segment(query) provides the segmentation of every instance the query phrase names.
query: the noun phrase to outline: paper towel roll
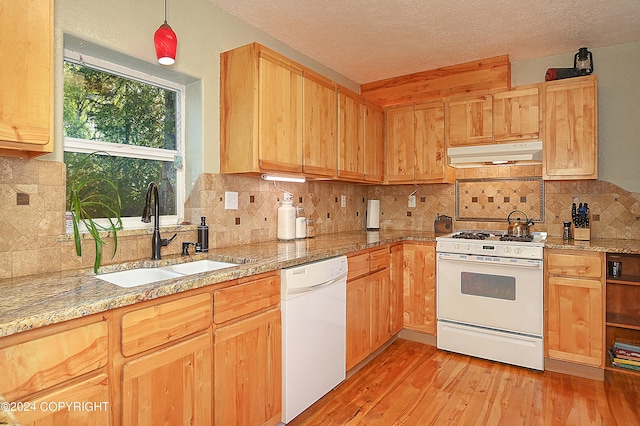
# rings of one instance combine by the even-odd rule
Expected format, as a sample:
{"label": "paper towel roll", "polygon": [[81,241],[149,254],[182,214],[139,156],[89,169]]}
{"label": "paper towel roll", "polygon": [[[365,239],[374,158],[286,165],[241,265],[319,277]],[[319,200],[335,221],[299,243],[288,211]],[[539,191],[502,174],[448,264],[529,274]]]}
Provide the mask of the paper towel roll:
{"label": "paper towel roll", "polygon": [[371,199],[373,200],[368,200],[367,204],[366,227],[367,230],[377,230],[381,227],[379,226],[380,220],[380,200]]}

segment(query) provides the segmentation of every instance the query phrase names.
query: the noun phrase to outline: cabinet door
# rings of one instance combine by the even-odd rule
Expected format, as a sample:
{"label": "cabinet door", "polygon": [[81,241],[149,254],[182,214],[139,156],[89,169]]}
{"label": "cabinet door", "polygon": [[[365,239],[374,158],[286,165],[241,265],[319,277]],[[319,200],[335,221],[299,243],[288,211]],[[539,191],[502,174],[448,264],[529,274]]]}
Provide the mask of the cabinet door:
{"label": "cabinet door", "polygon": [[302,71],[265,52],[261,52],[259,62],[259,88],[258,92],[259,114],[259,162],[261,170],[302,173]]}
{"label": "cabinet door", "polygon": [[53,108],[53,0],[23,0],[19,1],[3,1],[0,13],[0,51],[3,59],[0,71],[0,155],[21,156],[31,157],[53,151],[53,142],[51,132]]}
{"label": "cabinet door", "polygon": [[435,256],[435,247],[431,245],[404,244],[403,249],[403,256],[404,260],[403,277],[404,296],[403,300],[404,316],[404,328],[431,334],[435,334],[436,324],[435,275],[436,271]]}
{"label": "cabinet door", "polygon": [[603,328],[603,286],[601,281],[591,279],[556,276],[548,277],[547,349],[549,358],[570,361],[599,367],[603,365],[604,357]]}
{"label": "cabinet door", "polygon": [[491,95],[485,95],[476,97],[462,99],[450,100],[448,104],[448,124],[449,146],[456,146],[491,143],[493,139],[492,99]]}
{"label": "cabinet door", "polygon": [[384,179],[384,113],[382,109],[367,102],[365,107],[365,151],[364,155],[365,167],[365,181],[370,182],[382,182]]}
{"label": "cabinet door", "polygon": [[545,98],[544,105],[543,179],[596,179],[598,175],[598,163],[597,159],[598,149],[597,106],[597,76],[592,76],[544,83]]}
{"label": "cabinet door", "polygon": [[412,106],[386,110],[386,178],[388,182],[405,182],[414,180],[415,157],[414,138],[414,110]]}
{"label": "cabinet door", "polygon": [[369,281],[370,277],[367,275],[360,278],[352,280],[347,282],[346,301],[347,299],[346,312],[347,331],[346,334],[346,367],[347,371],[355,366],[369,355],[370,351],[371,307],[370,309],[370,288]]}
{"label": "cabinet door", "polygon": [[371,315],[371,320],[370,351],[375,351],[391,338],[391,296],[390,273],[388,268],[371,274],[370,279]]}
{"label": "cabinet door", "polygon": [[[111,425],[112,409],[109,398],[109,382],[107,374],[100,374],[43,394],[35,399],[29,399],[21,400],[36,409],[16,413],[21,425],[53,425],[78,426],[90,425]],[[68,404],[59,409],[53,409],[52,404],[57,405],[61,403]],[[40,409],[44,406],[50,409],[45,410]]]}
{"label": "cabinet door", "polygon": [[212,412],[212,396],[211,391],[212,367],[210,337],[207,333],[128,362],[123,366],[122,381],[122,424],[131,425],[146,425],[169,424],[175,425],[196,424],[211,424]]}
{"label": "cabinet door", "polygon": [[[282,404],[282,351],[280,310],[277,309],[239,321],[217,329],[214,334],[214,350],[215,414],[214,425],[253,425],[276,424],[280,421]],[[197,422],[194,424],[211,424]]]}
{"label": "cabinet door", "polygon": [[493,98],[494,139],[496,142],[509,141],[532,140],[539,139],[540,129],[540,103],[539,86],[525,87],[506,92],[496,93]]}
{"label": "cabinet door", "polygon": [[390,330],[392,336],[402,330],[403,326],[403,267],[404,263],[403,254],[403,245],[401,244],[391,246],[390,267]]}
{"label": "cabinet door", "polygon": [[364,100],[357,95],[340,87],[338,95],[338,177],[350,180],[364,180],[364,121],[365,107]]}
{"label": "cabinet door", "polygon": [[304,71],[303,102],[303,146],[304,150],[303,163],[303,169],[305,173],[327,177],[334,177],[336,173],[337,162],[336,145],[337,117],[336,86],[333,82],[313,73]]}
{"label": "cabinet door", "polygon": [[447,175],[445,173],[446,163],[445,136],[444,135],[445,121],[444,104],[439,102],[419,105],[415,105],[415,180],[420,181],[443,181]]}

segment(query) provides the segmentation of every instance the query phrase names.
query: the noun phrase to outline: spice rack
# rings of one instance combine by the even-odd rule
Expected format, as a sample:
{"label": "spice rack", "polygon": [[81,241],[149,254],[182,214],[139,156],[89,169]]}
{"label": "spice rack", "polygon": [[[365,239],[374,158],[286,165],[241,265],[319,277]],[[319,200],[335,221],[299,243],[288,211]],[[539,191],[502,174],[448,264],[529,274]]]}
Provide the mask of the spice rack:
{"label": "spice rack", "polygon": [[[640,255],[622,254],[607,254],[606,306],[606,349],[611,348],[616,341],[640,345]],[[606,369],[633,375],[640,377],[640,371],[632,370],[613,366],[607,353]],[[617,268],[619,271],[616,276],[611,275]],[[613,262],[619,262],[615,267]]]}

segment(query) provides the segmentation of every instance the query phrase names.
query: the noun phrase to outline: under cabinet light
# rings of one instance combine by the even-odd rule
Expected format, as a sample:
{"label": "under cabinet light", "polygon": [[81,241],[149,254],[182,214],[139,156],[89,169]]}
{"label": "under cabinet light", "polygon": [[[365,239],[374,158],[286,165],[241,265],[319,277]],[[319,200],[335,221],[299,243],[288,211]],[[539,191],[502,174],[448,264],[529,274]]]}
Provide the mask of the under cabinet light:
{"label": "under cabinet light", "polygon": [[265,180],[270,181],[291,182],[302,183],[306,181],[306,178],[303,176],[294,176],[280,175],[270,174],[264,173],[266,174],[262,174],[262,179]]}

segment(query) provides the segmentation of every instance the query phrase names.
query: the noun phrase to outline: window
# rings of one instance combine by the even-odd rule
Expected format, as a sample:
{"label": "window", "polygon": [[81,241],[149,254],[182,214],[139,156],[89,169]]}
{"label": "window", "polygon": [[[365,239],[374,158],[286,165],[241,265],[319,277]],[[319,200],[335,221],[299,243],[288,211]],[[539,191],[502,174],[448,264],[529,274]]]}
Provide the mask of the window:
{"label": "window", "polygon": [[[184,175],[182,166],[184,86],[157,78],[128,68],[66,50],[64,65],[64,161],[67,166],[67,182],[82,178],[88,163],[91,173],[99,173],[118,187],[122,203],[122,217],[125,228],[138,228],[148,226],[140,220],[145,201],[146,192],[149,182],[156,182],[159,190],[161,225],[176,224],[179,217],[183,217],[184,191]],[[83,162],[91,153],[95,153],[90,160]]]}

